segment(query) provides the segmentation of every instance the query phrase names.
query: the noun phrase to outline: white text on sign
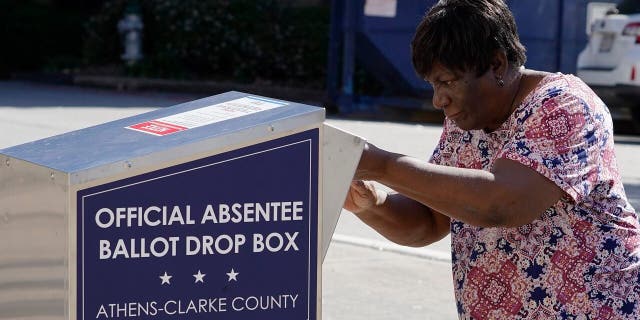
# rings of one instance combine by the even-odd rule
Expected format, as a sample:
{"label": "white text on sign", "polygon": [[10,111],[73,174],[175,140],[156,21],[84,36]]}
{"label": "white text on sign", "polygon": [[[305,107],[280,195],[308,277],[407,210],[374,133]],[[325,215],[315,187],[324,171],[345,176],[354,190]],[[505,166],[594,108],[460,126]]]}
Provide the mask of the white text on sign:
{"label": "white text on sign", "polygon": [[[96,211],[94,218],[96,224],[100,229],[121,228],[158,227],[180,225],[184,226],[212,224],[269,223],[294,223],[303,220],[305,205],[303,201],[284,201],[280,202],[259,202],[209,204],[201,210],[194,210],[191,205],[173,206],[135,206],[112,208],[102,208]],[[237,254],[247,249],[254,253],[296,252],[300,250],[297,241],[300,232],[278,232],[243,234],[212,234],[200,235],[145,237],[134,238],[104,239],[98,240],[99,260],[159,258],[170,256],[220,255]],[[203,212],[199,216],[196,212]]]}

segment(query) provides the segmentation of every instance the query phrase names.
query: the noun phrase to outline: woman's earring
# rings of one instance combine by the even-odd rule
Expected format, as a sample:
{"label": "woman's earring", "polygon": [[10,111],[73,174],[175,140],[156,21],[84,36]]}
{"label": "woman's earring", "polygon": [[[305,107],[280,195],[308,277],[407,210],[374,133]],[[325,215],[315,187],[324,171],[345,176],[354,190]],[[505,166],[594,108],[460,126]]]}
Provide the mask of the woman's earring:
{"label": "woman's earring", "polygon": [[504,87],[504,82],[502,78],[497,78],[497,83],[499,87]]}

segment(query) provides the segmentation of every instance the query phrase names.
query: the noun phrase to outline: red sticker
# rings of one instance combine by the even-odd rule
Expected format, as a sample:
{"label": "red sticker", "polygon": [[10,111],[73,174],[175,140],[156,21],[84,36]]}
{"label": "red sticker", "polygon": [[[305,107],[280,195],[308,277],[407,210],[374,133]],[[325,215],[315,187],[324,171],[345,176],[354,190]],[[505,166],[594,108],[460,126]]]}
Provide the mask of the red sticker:
{"label": "red sticker", "polygon": [[161,122],[156,120],[152,120],[127,127],[128,128],[134,130],[143,132],[155,135],[162,136],[168,135],[177,132],[187,130],[188,128],[171,124]]}

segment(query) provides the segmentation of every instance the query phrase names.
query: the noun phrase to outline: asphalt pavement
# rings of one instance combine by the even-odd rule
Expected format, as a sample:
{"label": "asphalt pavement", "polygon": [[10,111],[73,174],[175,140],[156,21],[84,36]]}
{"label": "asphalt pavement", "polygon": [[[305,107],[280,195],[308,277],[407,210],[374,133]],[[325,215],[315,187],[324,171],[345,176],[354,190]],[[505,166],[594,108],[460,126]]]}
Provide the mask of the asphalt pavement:
{"label": "asphalt pavement", "polygon": [[[323,263],[322,286],[323,319],[375,320],[390,319],[457,319],[450,269],[449,238],[424,248],[414,249],[393,245],[356,219],[351,213],[343,211],[327,255]],[[126,92],[12,81],[0,81],[0,149],[70,131],[201,98],[207,95],[160,92]],[[440,124],[418,124],[376,121],[367,121],[330,117],[326,121],[337,127],[363,137],[381,147],[420,158],[427,159],[437,142],[441,131]],[[640,150],[640,136],[616,136],[618,160],[627,192],[635,208],[640,208],[640,169],[636,164]]]}

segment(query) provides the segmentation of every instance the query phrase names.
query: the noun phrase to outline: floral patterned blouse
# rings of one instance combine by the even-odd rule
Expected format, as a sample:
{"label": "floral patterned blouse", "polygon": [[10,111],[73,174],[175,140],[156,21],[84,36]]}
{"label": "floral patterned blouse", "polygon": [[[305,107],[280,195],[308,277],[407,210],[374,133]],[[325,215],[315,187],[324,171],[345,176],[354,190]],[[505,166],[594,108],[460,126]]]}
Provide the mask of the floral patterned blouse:
{"label": "floral patterned blouse", "polygon": [[490,170],[496,158],[504,158],[516,161],[534,170],[559,186],[567,195],[529,224],[514,228],[485,228],[472,226],[455,219],[451,219],[452,266],[457,308],[461,319],[640,319],[640,228],[637,215],[627,200],[617,167],[614,149],[612,120],[604,103],[580,80],[574,76],[557,73],[545,77],[498,130],[488,133],[481,130],[464,131],[449,120],[445,121],[443,135],[430,161],[437,164],[465,168]]}

